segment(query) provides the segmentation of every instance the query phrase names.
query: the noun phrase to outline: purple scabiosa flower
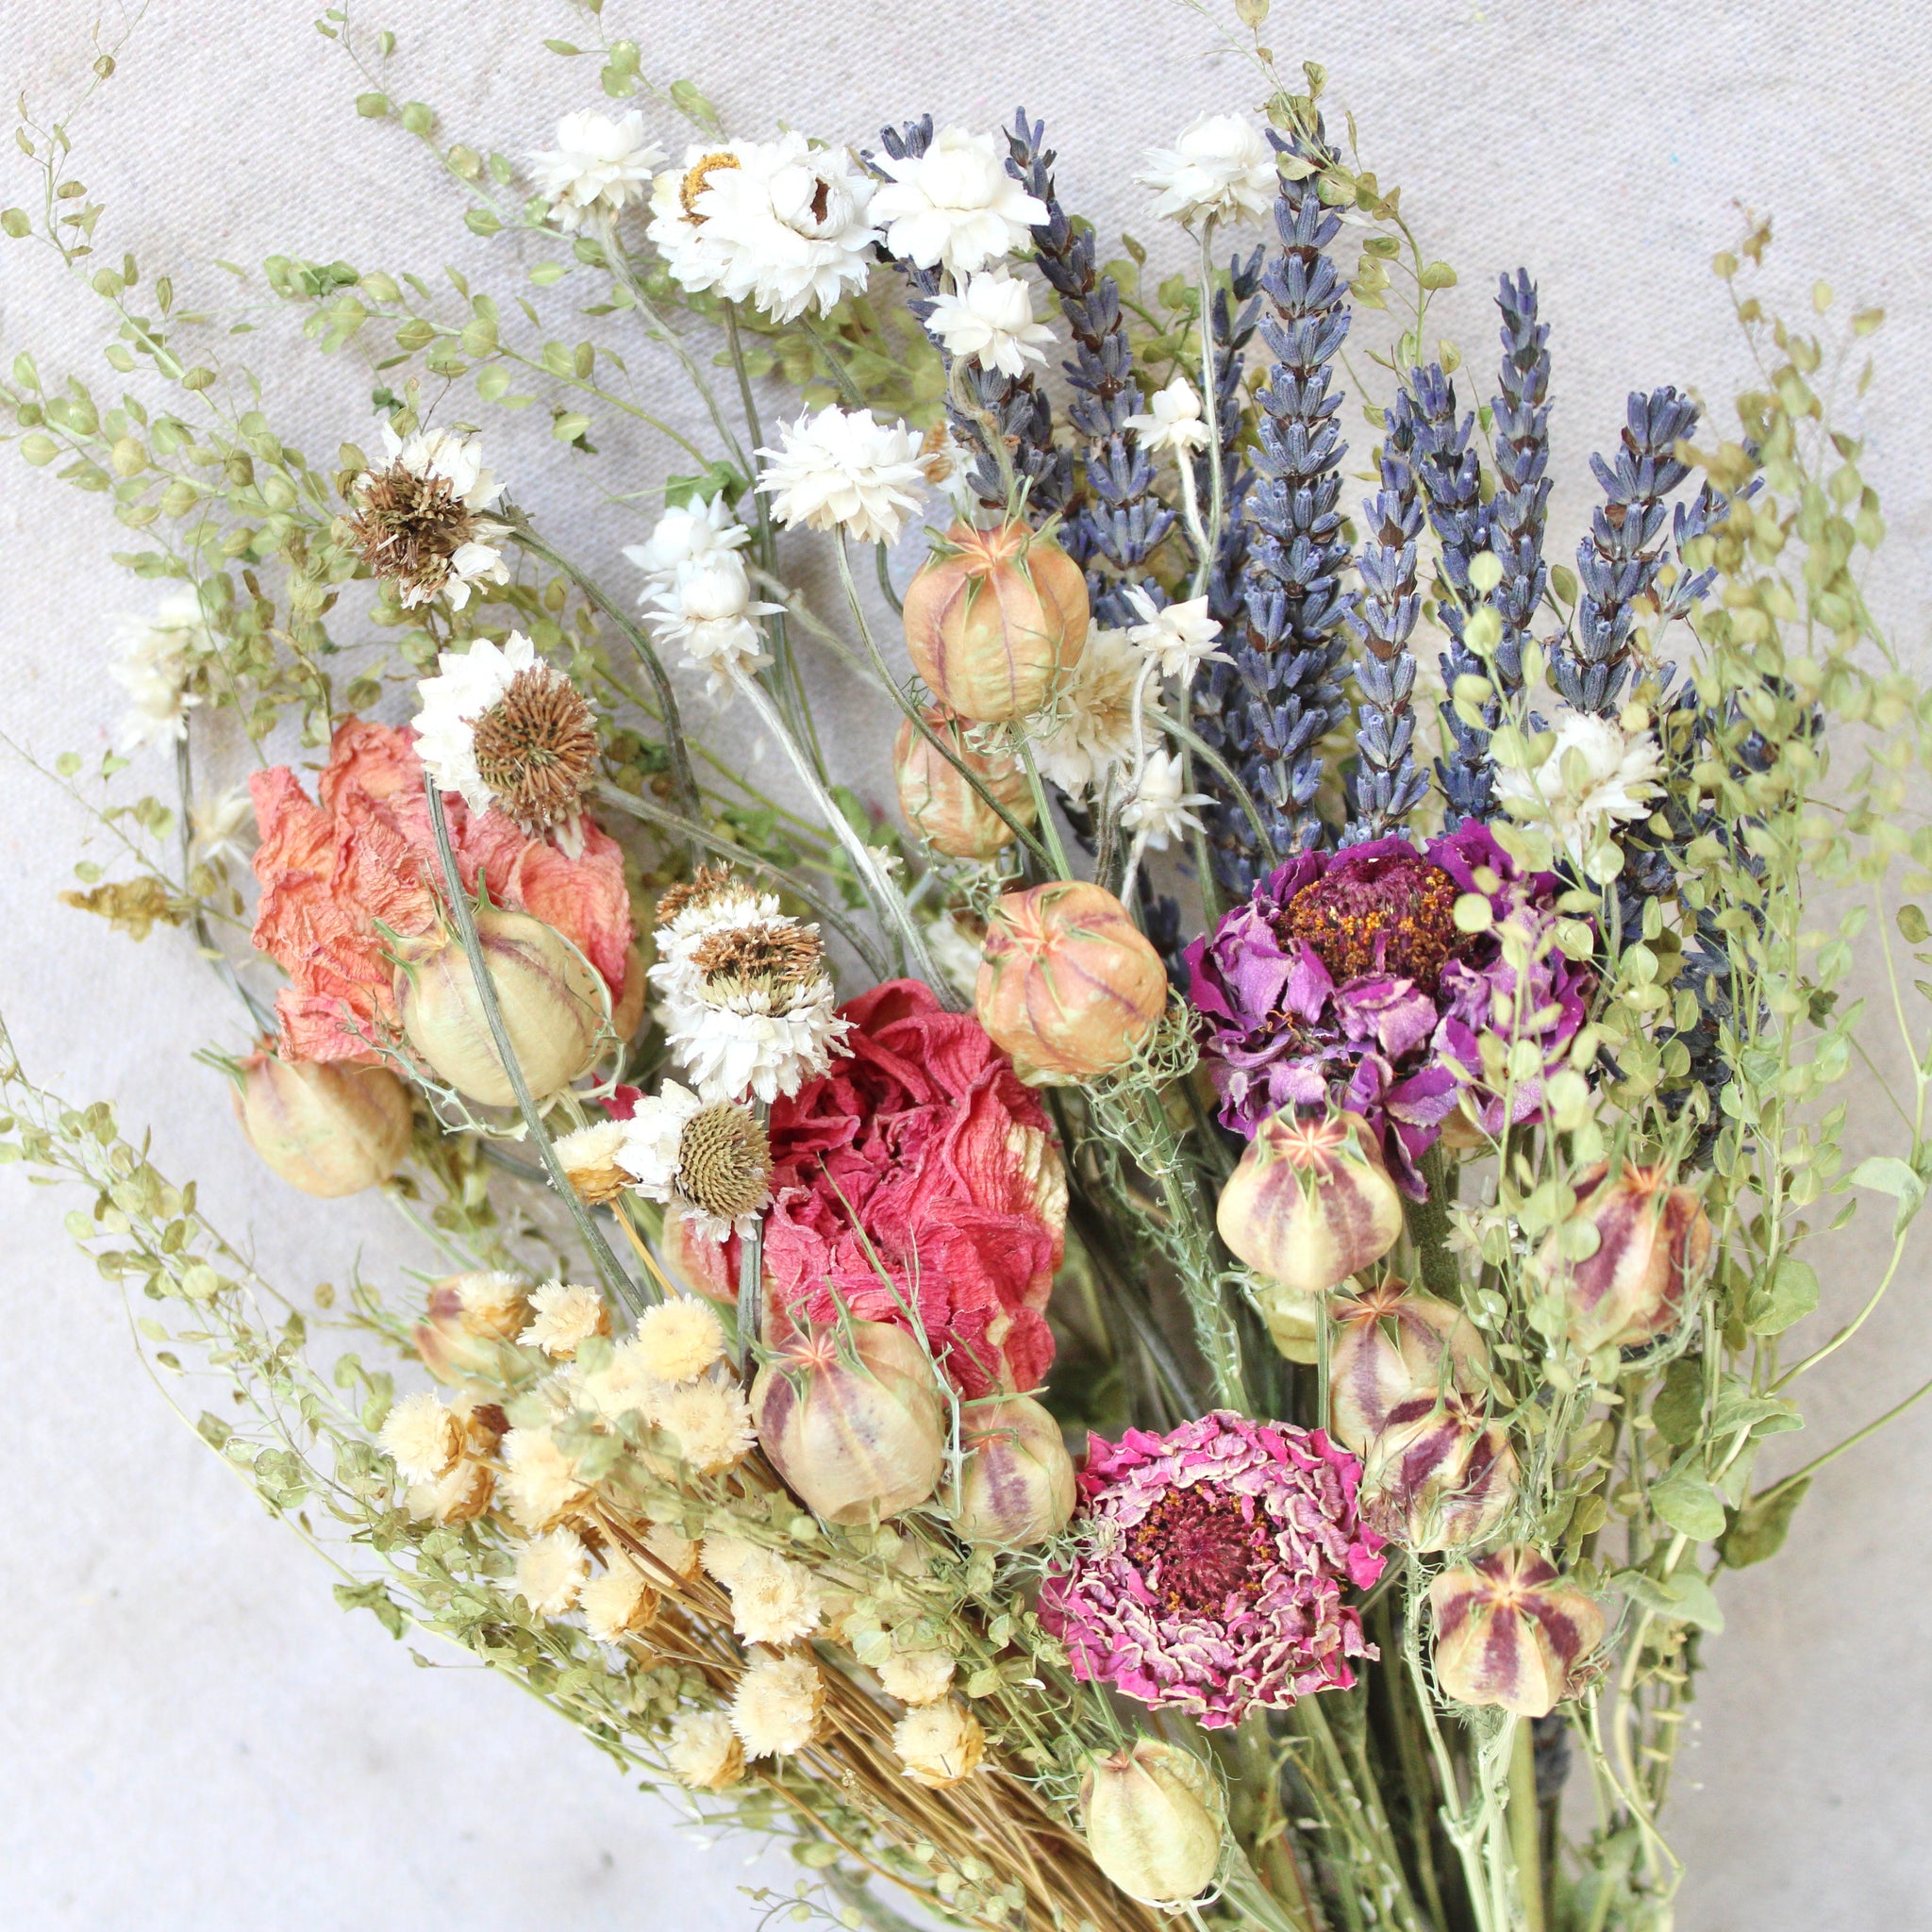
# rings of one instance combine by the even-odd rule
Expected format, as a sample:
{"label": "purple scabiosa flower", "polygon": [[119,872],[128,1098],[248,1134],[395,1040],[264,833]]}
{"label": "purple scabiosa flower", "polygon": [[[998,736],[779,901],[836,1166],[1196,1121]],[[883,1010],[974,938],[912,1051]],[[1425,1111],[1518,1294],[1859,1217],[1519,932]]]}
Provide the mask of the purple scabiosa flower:
{"label": "purple scabiosa flower", "polygon": [[[1220,1093],[1222,1123],[1251,1140],[1264,1119],[1285,1106],[1338,1104],[1365,1117],[1379,1136],[1391,1172],[1412,1196],[1424,1191],[1416,1165],[1467,1090],[1484,1132],[1537,1117],[1542,1103],[1541,1074],[1519,1080],[1507,1098],[1484,1087],[1479,1038],[1487,1031],[1540,1042],[1544,1071],[1554,1071],[1586,1017],[1592,975],[1548,942],[1558,882],[1552,874],[1521,874],[1485,825],[1471,824],[1417,850],[1399,838],[1368,841],[1337,854],[1307,851],[1283,864],[1188,951],[1191,999],[1205,1023],[1205,1051]],[[1454,921],[1456,900],[1472,891],[1489,898],[1492,916],[1488,931],[1465,935]],[[1501,935],[1512,925],[1528,942],[1527,984],[1521,988]]]}
{"label": "purple scabiosa flower", "polygon": [[1252,1707],[1285,1707],[1306,1694],[1354,1684],[1349,1657],[1377,1655],[1364,1640],[1358,1612],[1341,1601],[1345,1586],[1372,1587],[1383,1570],[1382,1541],[1358,1524],[1356,1504],[1361,1464],[1320,1431],[1252,1420],[1219,1409],[1162,1436],[1130,1429],[1117,1445],[1091,1438],[1075,1525],[1086,1541],[1070,1570],[1048,1576],[1040,1594],[1042,1619],[1068,1647],[1076,1676],[1107,1683],[1154,1707],[1185,1708],[1208,1729],[1234,1725]]}

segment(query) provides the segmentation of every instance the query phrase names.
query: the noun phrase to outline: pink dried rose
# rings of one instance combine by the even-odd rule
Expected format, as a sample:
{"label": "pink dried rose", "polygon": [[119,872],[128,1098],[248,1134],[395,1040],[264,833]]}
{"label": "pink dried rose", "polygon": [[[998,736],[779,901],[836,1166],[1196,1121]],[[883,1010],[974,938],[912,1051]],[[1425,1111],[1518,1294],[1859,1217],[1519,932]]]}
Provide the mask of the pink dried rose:
{"label": "pink dried rose", "polygon": [[1041,1618],[1067,1647],[1077,1677],[1104,1682],[1151,1706],[1187,1709],[1207,1728],[1231,1726],[1254,1707],[1284,1707],[1305,1695],[1355,1683],[1348,1657],[1376,1656],[1363,1637],[1358,1611],[1341,1601],[1345,1587],[1369,1588],[1383,1570],[1382,1541],[1359,1524],[1356,1505],[1361,1464],[1322,1433],[1216,1410],[1164,1436],[1130,1429],[1117,1445],[1093,1438],[1080,1483],[1084,1547],[1071,1570],[1048,1576],[1040,1594]]}
{"label": "pink dried rose", "polygon": [[[393,971],[381,927],[407,937],[425,932],[436,919],[433,881],[440,878],[422,767],[410,732],[350,718],[338,728],[312,802],[288,766],[258,772],[250,782],[262,841],[253,862],[261,889],[253,942],[281,964],[291,982],[277,996],[281,1057],[292,1060],[375,1061],[374,1042],[394,1036]],[[572,860],[544,840],[529,838],[494,809],[477,816],[452,793],[444,805],[464,889],[474,893],[480,878],[498,906],[529,913],[559,931],[582,951],[619,1000],[625,988],[633,928],[620,847],[587,821],[582,856]]]}

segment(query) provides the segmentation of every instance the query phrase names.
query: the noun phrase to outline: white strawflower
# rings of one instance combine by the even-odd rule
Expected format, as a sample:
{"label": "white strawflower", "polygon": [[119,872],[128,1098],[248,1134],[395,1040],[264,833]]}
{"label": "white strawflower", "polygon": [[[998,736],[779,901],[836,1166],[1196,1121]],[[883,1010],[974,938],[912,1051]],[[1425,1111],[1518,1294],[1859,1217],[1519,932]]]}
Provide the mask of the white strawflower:
{"label": "white strawflower", "polygon": [[725,1336],[716,1313],[705,1303],[692,1298],[680,1298],[650,1307],[639,1319],[632,1341],[640,1361],[656,1379],[672,1387],[694,1380],[721,1360],[725,1351]]}
{"label": "white strawflower", "polygon": [[1158,191],[1153,212],[1191,225],[1205,219],[1238,221],[1263,216],[1279,190],[1275,154],[1266,138],[1247,121],[1234,114],[1204,115],[1184,131],[1172,148],[1151,150],[1136,182]]}
{"label": "white strawflower", "polygon": [[682,565],[713,559],[718,555],[738,550],[749,541],[749,530],[735,519],[724,491],[720,491],[708,501],[694,497],[683,505],[666,508],[643,544],[625,546],[623,555],[645,575],[647,582],[639,603],[649,604],[655,591],[672,584]]}
{"label": "white strawflower", "polygon": [[804,1640],[819,1625],[823,1610],[816,1582],[807,1567],[769,1550],[758,1549],[736,1564],[728,1587],[731,1598],[734,1628],[744,1641],[779,1647]]}
{"label": "white strawflower", "polygon": [[1176,375],[1164,388],[1152,393],[1147,411],[1127,416],[1123,425],[1139,436],[1141,448],[1151,456],[1172,449],[1179,459],[1188,451],[1207,449],[1209,440],[1209,429],[1204,418],[1200,396],[1185,375]]}
{"label": "white strawflower", "polygon": [[610,1315],[598,1289],[553,1281],[538,1289],[531,1300],[533,1319],[518,1339],[523,1344],[539,1346],[555,1358],[568,1358],[591,1335],[608,1335]]}
{"label": "white strawflower", "polygon": [[547,1528],[585,1493],[587,1486],[577,1479],[575,1462],[558,1447],[548,1427],[511,1429],[504,1439],[501,1451],[508,1471],[504,1483],[505,1501],[515,1524],[534,1533]]}
{"label": "white strawflower", "polygon": [[755,144],[732,140],[713,146],[688,146],[682,166],[666,169],[654,178],[650,197],[652,215],[646,234],[663,257],[670,275],[686,290],[697,293],[720,288],[735,260],[734,250],[721,243],[708,219],[711,188],[724,173],[741,168]]}
{"label": "white strawflower", "polygon": [[755,619],[780,610],[783,606],[755,599],[748,571],[736,551],[720,548],[679,566],[671,580],[655,593],[656,610],[646,620],[658,640],[677,645],[689,663],[708,673],[708,688],[714,693],[729,689],[736,677],[769,663]]}
{"label": "white strawflower", "polygon": [[659,1599],[641,1573],[624,1556],[612,1549],[608,1556],[609,1566],[583,1589],[581,1602],[589,1633],[597,1642],[617,1643],[626,1635],[644,1627],[656,1617]]}
{"label": "white strawflower", "polygon": [[947,1694],[956,1672],[956,1660],[949,1653],[935,1648],[890,1652],[877,1666],[876,1674],[887,1693],[911,1707],[932,1704]]}
{"label": "white strawflower", "polygon": [[589,1555],[581,1540],[570,1529],[557,1529],[524,1544],[517,1554],[515,1568],[515,1589],[535,1614],[548,1618],[563,1617],[575,1606],[589,1572]]}
{"label": "white strawflower", "polygon": [[730,1722],[747,1755],[753,1757],[789,1755],[806,1749],[817,1737],[826,1692],[817,1663],[805,1657],[763,1656],[749,1664],[731,1704]]}
{"label": "white strawflower", "polygon": [[191,811],[192,850],[197,861],[211,864],[226,858],[244,863],[258,841],[258,826],[253,802],[245,784],[237,784],[215,795],[196,800]]}
{"label": "white strawflower", "polygon": [[749,301],[778,323],[791,321],[811,308],[827,314],[846,292],[865,287],[878,233],[867,214],[876,185],[843,148],[811,148],[803,135],[792,131],[773,143],[739,143],[734,148],[737,165],[708,170],[695,196],[680,195],[679,214],[698,230],[691,255],[703,254],[711,287],[727,299]]}
{"label": "white strawflower", "polygon": [[1133,727],[1133,696],[1143,669],[1143,658],[1123,631],[1094,625],[1055,709],[1053,728],[1034,739],[1033,750],[1041,774],[1074,796],[1103,787],[1107,774],[1112,767],[1131,765],[1138,748],[1152,751],[1155,734],[1143,716],[1141,747],[1135,745]]}
{"label": "white strawflower", "polygon": [[554,1150],[559,1166],[578,1197],[592,1206],[605,1205],[618,1197],[630,1178],[617,1164],[617,1156],[625,1141],[627,1123],[609,1119],[589,1124],[555,1140]]}
{"label": "white strawflower", "polygon": [[431,1391],[421,1391],[408,1395],[392,1407],[378,1434],[379,1444],[395,1463],[400,1474],[410,1482],[433,1483],[444,1476],[458,1460],[463,1445],[463,1431],[458,1418]]}
{"label": "white strawflower", "polygon": [[894,1724],[891,1745],[900,1757],[905,1776],[928,1789],[942,1790],[958,1785],[976,1771],[984,1758],[984,1731],[978,1720],[958,1701],[950,1699],[910,1710]]}
{"label": "white strawflower", "polygon": [[728,1591],[742,1566],[761,1552],[761,1546],[744,1538],[727,1532],[707,1535],[699,1547],[699,1560],[705,1574]]}
{"label": "white strawflower", "polygon": [[728,1716],[722,1712],[683,1712],[672,1719],[664,1756],[672,1771],[688,1789],[717,1790],[740,1782],[743,1773],[744,1750]]}
{"label": "white strawflower", "polygon": [[444,593],[453,608],[465,608],[474,583],[508,581],[509,574],[497,546],[509,528],[481,514],[499,499],[504,489],[483,460],[480,439],[448,430],[420,431],[404,441],[387,422],[381,429],[389,461],[384,468],[363,474],[355,486],[356,515],[345,525],[349,541],[376,576],[398,583],[401,604],[411,608]]}
{"label": "white strawflower", "polygon": [[671,1391],[661,1402],[658,1418],[660,1426],[676,1439],[684,1460],[703,1474],[718,1474],[741,1462],[758,1443],[746,1397],[736,1383],[707,1378]]}
{"label": "white strawflower", "polygon": [[489,1464],[464,1457],[458,1460],[445,1475],[434,1482],[413,1483],[405,1495],[405,1507],[412,1521],[432,1521],[439,1524],[461,1524],[475,1520],[486,1512],[493,1497],[495,1475]]}
{"label": "white strawflower", "polygon": [[653,1422],[670,1388],[652,1373],[649,1361],[633,1336],[616,1343],[606,1365],[592,1373],[576,1372],[573,1391],[579,1406],[599,1416],[611,1420],[635,1412]]}
{"label": "white strawflower", "polygon": [[515,1341],[527,1319],[529,1282],[518,1274],[499,1271],[474,1271],[451,1278],[446,1285],[454,1289],[462,1311],[463,1325],[479,1335],[505,1341]]}
{"label": "white strawflower", "polygon": [[1203,829],[1191,808],[1212,802],[1207,794],[1183,792],[1183,768],[1179,757],[1160,749],[1147,753],[1134,795],[1124,808],[1121,822],[1124,827],[1157,851],[1165,851],[1172,841],[1180,841],[1188,830]]}
{"label": "white strawflower", "polygon": [[993,270],[969,275],[959,291],[940,294],[926,318],[926,325],[953,358],[974,360],[981,368],[1000,371],[1016,379],[1024,375],[1028,361],[1043,366],[1047,358],[1041,345],[1054,341],[1051,329],[1035,319],[1031,285],[1002,265]]}
{"label": "white strawflower", "polygon": [[804,526],[824,531],[844,528],[858,542],[894,541],[908,516],[918,511],[925,485],[920,435],[904,425],[880,424],[869,408],[850,412],[829,404],[815,414],[808,411],[781,430],[781,446],[757,452],[767,462],[757,488],[771,494],[773,514],[787,527]]}
{"label": "white strawflower", "polygon": [[1662,756],[1656,738],[1647,730],[1627,731],[1614,719],[1567,710],[1556,721],[1555,746],[1532,772],[1499,767],[1495,774],[1495,793],[1517,820],[1549,824],[1561,846],[1580,864],[1600,830],[1647,816],[1662,773]]}
{"label": "white strawflower", "polygon": [[592,215],[612,214],[645,195],[654,171],[666,158],[664,149],[646,136],[641,114],[632,110],[617,121],[592,109],[565,115],[556,126],[557,148],[531,157],[537,190],[549,201],[553,217],[565,232],[576,232]]}
{"label": "white strawflower", "polygon": [[1211,661],[1228,661],[1225,655],[1215,648],[1220,641],[1220,627],[1208,612],[1208,600],[1205,595],[1157,609],[1150,592],[1136,585],[1128,589],[1125,596],[1142,620],[1127,628],[1127,641],[1158,662],[1161,675],[1187,685],[1201,663]]}
{"label": "white strawflower", "polygon": [[1048,222],[1049,209],[1008,172],[1002,145],[994,137],[954,127],[941,131],[922,156],[899,158],[879,155],[877,164],[892,178],[874,196],[871,218],[885,229],[887,249],[895,257],[922,267],[943,266],[958,275],[969,273],[1028,244],[1032,229]]}
{"label": "white strawflower", "polygon": [[203,701],[187,689],[198,662],[214,649],[196,591],[179,589],[164,595],[149,618],[121,620],[108,670],[131,701],[117,731],[116,747],[123,755],[150,744],[178,741],[187,736],[187,711]]}

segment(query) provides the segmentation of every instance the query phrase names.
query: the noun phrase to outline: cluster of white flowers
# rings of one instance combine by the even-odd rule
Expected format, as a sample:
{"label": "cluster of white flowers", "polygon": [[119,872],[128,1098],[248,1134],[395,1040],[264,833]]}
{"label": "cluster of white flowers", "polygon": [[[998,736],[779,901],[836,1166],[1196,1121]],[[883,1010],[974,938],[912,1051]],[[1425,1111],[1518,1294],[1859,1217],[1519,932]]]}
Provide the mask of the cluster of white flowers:
{"label": "cluster of white flowers", "polygon": [[1646,817],[1660,788],[1662,755],[1655,735],[1636,717],[1619,720],[1565,709],[1556,721],[1554,744],[1541,762],[1531,770],[1499,768],[1495,776],[1495,793],[1514,819],[1549,826],[1558,846],[1585,870],[1599,838],[1619,824]]}
{"label": "cluster of white flowers", "polygon": [[1238,221],[1263,216],[1278,192],[1277,163],[1270,142],[1253,125],[1237,115],[1219,114],[1200,117],[1182,133],[1172,148],[1151,150],[1137,181],[1157,191],[1153,212],[1191,225],[1203,221]]}
{"label": "cluster of white flowers", "polygon": [[783,606],[757,599],[742,553],[750,532],[734,519],[722,491],[708,502],[700,500],[666,510],[645,544],[626,547],[625,556],[644,573],[646,583],[639,598],[655,637],[678,648],[687,662],[708,673],[708,689],[715,694],[730,688],[735,680],[772,661],[762,649],[758,619],[782,610]]}
{"label": "cluster of white flowers", "polygon": [[1029,243],[1032,229],[1048,222],[1046,204],[1029,194],[1007,169],[1006,157],[994,136],[953,127],[941,131],[921,156],[878,157],[878,165],[892,178],[873,198],[872,218],[885,232],[885,244],[891,255],[923,268],[944,267],[957,276],[971,274]]}
{"label": "cluster of white flowers", "polygon": [[124,754],[150,744],[178,741],[187,735],[187,711],[202,700],[188,688],[198,662],[213,649],[197,591],[185,589],[169,592],[148,618],[124,620],[118,630],[108,670],[131,701],[117,731],[116,748]]}
{"label": "cluster of white flowers", "polygon": [[616,121],[592,109],[565,115],[557,125],[557,148],[531,157],[537,189],[549,203],[553,217],[565,232],[576,232],[591,217],[612,215],[646,192],[656,169],[666,159],[664,149],[646,136],[641,115],[634,110]]}
{"label": "cluster of white flowers", "polygon": [[926,326],[953,358],[973,360],[984,369],[996,370],[1017,379],[1025,374],[1027,362],[1044,366],[1046,358],[1043,346],[1054,340],[1051,329],[1035,319],[1031,286],[1002,264],[995,269],[965,275],[958,291],[942,293],[935,300],[926,320]]}
{"label": "cluster of white flowers", "polygon": [[1138,738],[1135,731],[1136,691],[1141,681],[1145,659],[1124,631],[1094,625],[1083,651],[1032,744],[1041,774],[1075,797],[1104,789],[1108,772],[1129,766],[1151,752],[1156,741],[1152,726],[1143,714]]}
{"label": "cluster of white flowers", "polygon": [[1138,586],[1129,589],[1125,596],[1141,620],[1126,629],[1127,640],[1154,662],[1160,675],[1187,685],[1202,662],[1228,662],[1225,655],[1215,648],[1220,641],[1220,628],[1209,613],[1206,595],[1157,608],[1150,592]]}
{"label": "cluster of white flowers", "polygon": [[893,542],[908,516],[918,511],[925,486],[921,435],[902,423],[889,425],[876,420],[870,409],[848,411],[828,404],[815,414],[808,411],[781,430],[780,446],[758,451],[765,462],[758,488],[771,495],[773,514],[786,526],[844,531],[859,542]]}

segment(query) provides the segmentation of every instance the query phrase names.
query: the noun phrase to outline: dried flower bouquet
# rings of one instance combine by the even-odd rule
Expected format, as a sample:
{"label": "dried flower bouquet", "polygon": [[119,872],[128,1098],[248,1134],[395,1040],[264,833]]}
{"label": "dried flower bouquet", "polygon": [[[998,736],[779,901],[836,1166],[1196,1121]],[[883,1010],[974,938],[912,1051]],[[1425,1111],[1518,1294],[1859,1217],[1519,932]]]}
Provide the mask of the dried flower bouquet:
{"label": "dried flower bouquet", "polygon": [[[237,996],[235,1041],[206,1053],[266,1167],[316,1197],[379,1191],[436,1257],[420,1277],[285,1295],[95,1106],[68,1107],[6,1057],[6,1156],[92,1193],[70,1218],[208,1442],[339,1571],[341,1604],[446,1640],[518,1681],[685,1810],[787,1841],[807,1875],[769,1908],[891,1927],[905,1899],[960,1927],[1660,1932],[1678,1879],[1663,1806],[1722,1574],[1773,1556],[1826,1451],[1768,1482],[1755,1469],[1808,1371],[1851,1340],[1897,1272],[1926,1177],[1927,1020],[1899,987],[1932,841],[1907,809],[1932,705],[1895,664],[1859,590],[1883,525],[1830,398],[1875,312],[1812,335],[1735,291],[1769,230],[1717,261],[1762,373],[1727,440],[1674,388],[1633,396],[1574,568],[1545,558],[1550,350],[1528,272],[1502,277],[1494,378],[1428,350],[1431,295],[1453,281],[1398,200],[1324,125],[1319,69],[1285,80],[1259,38],[1268,0],[1239,0],[1256,109],[1205,118],[1148,156],[1141,180],[1193,267],[1152,287],[1140,244],[1105,262],[1038,121],[990,133],[916,121],[859,142],[733,139],[691,82],[659,87],[586,4],[606,94],[525,159],[458,142],[388,90],[394,38],[320,23],[366,77],[358,108],[430,146],[471,231],[516,254],[531,294],[275,257],[263,273],[322,351],[369,358],[376,421],[314,466],[170,284],[110,254],[64,120],[20,130],[44,192],[0,226],[59,256],[108,306],[118,401],[19,354],[1,390],[21,457],[109,500],[160,600],[111,661],[131,704],[120,752],[49,772],[114,827],[125,861],[66,896],[136,938],[185,927]],[[646,355],[682,372],[704,430],[644,419],[678,453],[616,584],[594,580],[485,456],[493,410],[540,407],[588,465],[600,417],[640,414],[625,362]],[[1893,1208],[1890,1266],[1855,1320],[1809,1340],[1821,1246],[1874,1193]],[[824,759],[813,713],[834,677],[870,691],[893,743],[899,825]],[[1907,1070],[1890,1150],[1847,1166],[1838,1081],[1856,1052]],[[684,728],[700,679],[730,729],[774,750],[774,797]],[[223,732],[253,752],[245,793],[198,791],[194,762]],[[1883,1008],[1844,997],[1860,936],[1891,975]],[[179,796],[123,797],[159,751]]]}

